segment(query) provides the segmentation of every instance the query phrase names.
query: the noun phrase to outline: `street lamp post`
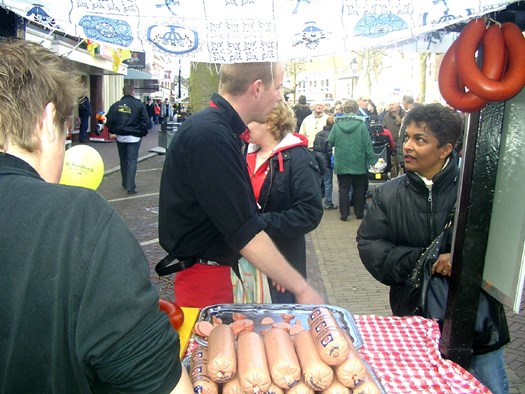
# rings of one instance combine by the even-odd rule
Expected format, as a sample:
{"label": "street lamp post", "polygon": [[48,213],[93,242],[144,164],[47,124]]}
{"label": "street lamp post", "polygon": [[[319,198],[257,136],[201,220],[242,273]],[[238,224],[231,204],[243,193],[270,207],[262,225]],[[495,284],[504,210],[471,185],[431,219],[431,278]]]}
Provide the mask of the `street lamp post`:
{"label": "street lamp post", "polygon": [[350,65],[351,73],[352,73],[351,78],[351,98],[354,98],[354,86],[356,81],[358,77],[357,74],[358,64],[355,58],[351,61]]}

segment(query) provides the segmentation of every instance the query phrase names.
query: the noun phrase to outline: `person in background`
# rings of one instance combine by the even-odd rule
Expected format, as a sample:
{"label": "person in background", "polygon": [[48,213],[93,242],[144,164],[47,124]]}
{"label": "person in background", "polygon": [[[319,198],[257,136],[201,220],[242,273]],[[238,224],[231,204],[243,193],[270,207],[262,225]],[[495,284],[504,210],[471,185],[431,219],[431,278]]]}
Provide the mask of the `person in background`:
{"label": "person in background", "polygon": [[[407,305],[398,300],[409,298],[402,295],[414,288],[406,284],[420,256],[438,234],[442,231],[457,200],[459,169],[454,147],[461,132],[461,122],[450,110],[439,104],[415,106],[406,116],[406,137],[403,147],[405,162],[405,174],[382,185],[375,191],[371,205],[357,232],[357,243],[360,257],[367,270],[380,282],[390,287],[390,303],[393,314],[397,316],[411,315],[415,305]],[[470,372],[494,393],[508,393],[508,385],[502,347],[509,342],[509,334],[503,306],[489,295],[490,315],[484,325],[485,332],[475,336]],[[443,243],[440,253],[432,268],[433,275],[451,277],[451,239]]]}
{"label": "person in background", "polygon": [[403,108],[407,113],[414,105],[415,101],[412,95],[404,95],[402,98],[402,104]]}
{"label": "person in background", "polygon": [[134,87],[128,84],[123,86],[123,97],[111,106],[106,116],[107,120],[106,125],[110,133],[116,135],[118,152],[120,161],[120,167],[122,182],[122,187],[127,190],[127,195],[132,195],[137,193],[135,180],[137,168],[139,150],[142,138],[147,135],[150,124],[148,114],[143,103],[134,97]]}
{"label": "person in background", "polygon": [[368,103],[367,108],[370,118],[370,123],[381,123],[380,119],[379,118],[379,114],[376,106],[374,102],[370,99],[368,99]]}
{"label": "person in background", "polygon": [[[399,132],[402,122],[404,115],[405,117],[406,112],[401,106],[398,98],[393,98],[390,102],[389,106],[387,110],[385,110],[382,122],[383,127],[391,132],[395,142],[397,143],[399,136]],[[399,173],[399,165],[398,158],[395,152],[393,153],[392,158],[391,177],[396,177]],[[402,150],[401,146],[396,146],[396,151],[398,148]]]}
{"label": "person in background", "polygon": [[305,118],[312,113],[312,111],[309,105],[306,100],[306,98],[304,95],[300,95],[299,98],[298,103],[297,105],[293,107],[294,112],[297,122],[296,132],[299,132],[302,123]]}
{"label": "person in background", "polygon": [[[320,186],[320,172],[316,161],[307,149],[307,142],[304,136],[294,133],[296,121],[293,111],[285,102],[279,102],[267,117],[265,123],[253,122],[249,123],[250,137],[247,153],[247,166],[261,215],[266,224],[265,230],[283,255],[306,280],[307,275],[306,264],[306,249],[305,234],[315,229],[320,223],[323,213]],[[270,290],[273,303],[297,303],[295,295],[288,291],[282,293],[270,284]]]}
{"label": "person in background", "polygon": [[305,136],[308,140],[308,148],[311,149],[313,148],[313,143],[316,133],[322,130],[326,123],[328,116],[324,111],[325,107],[321,101],[317,101],[313,103],[313,112],[304,119],[299,130],[299,133]]}
{"label": "person in background", "polygon": [[160,120],[161,111],[161,107],[158,101],[155,101],[154,105],[153,106],[153,113],[154,115],[153,122],[155,125],[159,124]]}
{"label": "person in background", "polygon": [[343,103],[339,100],[335,102],[334,109],[334,115],[335,117],[339,117],[344,115],[342,104]]}
{"label": "person in background", "polygon": [[78,111],[80,120],[79,133],[79,141],[82,143],[86,143],[89,141],[88,132],[90,122],[90,118],[92,115],[92,110],[90,102],[88,97],[85,94],[79,101],[78,107]]}
{"label": "person in background", "polygon": [[363,117],[363,118],[368,129],[370,129],[370,114],[368,110],[369,99],[365,97],[360,97],[358,100],[358,105],[359,105],[358,109],[356,113],[359,116]]}
{"label": "person in background", "polygon": [[346,100],[343,106],[345,116],[335,118],[335,122],[328,136],[328,140],[334,149],[334,171],[337,176],[339,187],[339,203],[340,217],[341,221],[347,221],[350,214],[350,200],[349,191],[351,186],[353,192],[354,212],[357,219],[362,219],[364,215],[365,197],[368,183],[367,174],[369,167],[375,164],[376,160],[369,133],[363,118],[357,115],[358,103],[354,100]]}
{"label": "person in background", "polygon": [[118,213],[96,192],[87,188],[59,185],[64,161],[67,122],[77,100],[85,94],[74,66],[67,58],[58,56],[40,45],[23,40],[2,40],[0,44],[0,160],[0,205],[3,210],[0,220],[0,317],[0,391],[14,393],[87,393],[95,392],[186,393],[192,392],[191,382],[179,359],[180,344],[177,332],[173,330],[165,313],[160,311],[158,293],[150,281],[148,264],[141,247]]}
{"label": "person in background", "polygon": [[170,103],[168,98],[165,98],[164,102],[161,103],[161,117],[160,119],[162,123],[168,122],[169,121],[173,118],[174,112],[172,104]]}
{"label": "person in background", "polygon": [[151,127],[154,123],[154,106],[153,102],[151,98],[148,98],[145,105],[148,115],[150,122]]}
{"label": "person in background", "polygon": [[245,125],[255,121],[264,123],[271,110],[282,98],[280,90],[283,82],[284,70],[282,63],[259,62],[255,63],[222,64],[219,74],[219,94],[212,95],[209,107],[193,115],[182,123],[167,151],[161,179],[159,202],[159,238],[161,246],[170,254],[159,263],[157,272],[177,272],[174,285],[176,302],[182,306],[204,307],[212,304],[233,302],[233,294],[230,270],[236,267],[241,256],[274,281],[280,289],[284,288],[294,294],[298,303],[323,303],[323,299],[286,260],[273,243],[265,230],[267,224],[258,211],[243,151],[250,134]]}
{"label": "person in background", "polygon": [[321,131],[316,134],[313,146],[313,154],[318,158],[318,162],[321,161],[326,169],[321,178],[322,179],[321,186],[322,195],[324,199],[324,209],[330,210],[337,209],[337,206],[333,204],[333,176],[332,159],[333,151],[332,146],[328,140],[328,136],[331,130],[335,120],[335,116],[329,116],[325,125]]}

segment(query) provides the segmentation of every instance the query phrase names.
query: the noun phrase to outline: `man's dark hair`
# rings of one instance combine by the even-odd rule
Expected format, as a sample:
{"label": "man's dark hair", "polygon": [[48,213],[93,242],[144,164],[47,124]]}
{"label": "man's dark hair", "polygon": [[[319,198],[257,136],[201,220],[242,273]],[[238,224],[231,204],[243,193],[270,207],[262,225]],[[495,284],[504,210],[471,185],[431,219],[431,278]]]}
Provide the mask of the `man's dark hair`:
{"label": "man's dark hair", "polygon": [[298,100],[299,104],[301,104],[305,105],[306,103],[306,97],[304,95],[300,95]]}
{"label": "man's dark hair", "polygon": [[434,104],[420,105],[415,107],[407,113],[404,119],[404,123],[408,126],[410,123],[414,123],[418,127],[424,127],[430,130],[439,141],[440,147],[450,143],[455,146],[457,141],[460,136],[462,127],[461,121],[457,115],[450,109],[438,103],[432,103]]}
{"label": "man's dark hair", "polygon": [[123,86],[123,95],[133,95],[134,93],[134,89],[133,85],[127,84]]}

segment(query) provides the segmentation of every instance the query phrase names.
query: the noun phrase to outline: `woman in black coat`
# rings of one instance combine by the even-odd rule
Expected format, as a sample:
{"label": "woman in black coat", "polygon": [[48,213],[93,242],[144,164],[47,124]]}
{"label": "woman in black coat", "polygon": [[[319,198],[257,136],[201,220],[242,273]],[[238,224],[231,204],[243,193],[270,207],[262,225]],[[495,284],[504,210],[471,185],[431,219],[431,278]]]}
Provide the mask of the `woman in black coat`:
{"label": "woman in black coat", "polygon": [[[293,111],[286,103],[280,102],[267,117],[266,123],[250,122],[250,143],[248,147],[247,162],[256,198],[258,202],[261,214],[267,224],[266,231],[281,252],[293,266],[306,278],[306,249],[305,234],[315,229],[320,223],[323,213],[320,185],[320,171],[316,160],[307,149],[307,139],[302,135],[293,133],[295,122]],[[272,303],[295,303],[295,297],[288,291],[283,293],[270,284]]]}
{"label": "woman in black coat", "polygon": [[[368,211],[357,232],[358,248],[361,260],[369,272],[380,282],[390,287],[390,304],[393,314],[397,316],[412,315],[417,304],[417,297],[412,297],[414,288],[408,281],[421,254],[441,232],[449,219],[457,198],[459,171],[454,149],[462,128],[460,120],[448,109],[439,104],[430,104],[412,108],[406,116],[406,137],[403,148],[406,173],[389,181],[376,190]],[[473,341],[473,354],[470,372],[495,393],[506,393],[507,380],[502,348],[510,339],[503,306],[492,297],[486,295],[489,313],[485,315],[478,310],[478,320],[483,322],[482,328],[476,331]],[[438,256],[432,267],[432,275],[448,278],[453,273],[450,241],[443,243]]]}

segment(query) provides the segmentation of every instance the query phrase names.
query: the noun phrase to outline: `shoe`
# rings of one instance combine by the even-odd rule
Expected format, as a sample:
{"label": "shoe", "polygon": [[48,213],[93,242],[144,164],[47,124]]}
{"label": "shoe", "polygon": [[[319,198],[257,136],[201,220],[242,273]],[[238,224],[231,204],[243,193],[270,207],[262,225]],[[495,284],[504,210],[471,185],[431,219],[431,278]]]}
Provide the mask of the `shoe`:
{"label": "shoe", "polygon": [[133,195],[137,194],[137,191],[135,190],[128,190],[127,193],[129,195]]}
{"label": "shoe", "polygon": [[364,218],[364,214],[363,216],[356,216],[357,219],[360,220]]}
{"label": "shoe", "polygon": [[340,217],[341,222],[342,221],[346,221],[344,222],[348,221],[348,217]]}
{"label": "shoe", "polygon": [[325,210],[331,210],[339,208],[333,204],[326,204],[324,207]]}

